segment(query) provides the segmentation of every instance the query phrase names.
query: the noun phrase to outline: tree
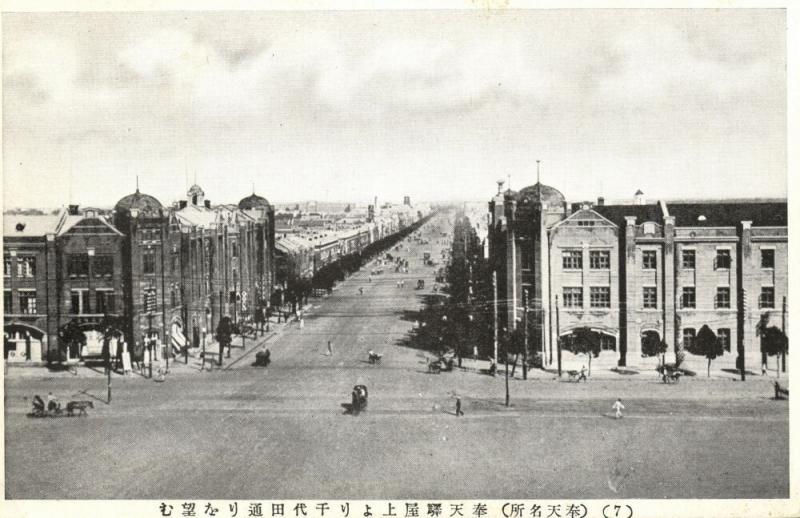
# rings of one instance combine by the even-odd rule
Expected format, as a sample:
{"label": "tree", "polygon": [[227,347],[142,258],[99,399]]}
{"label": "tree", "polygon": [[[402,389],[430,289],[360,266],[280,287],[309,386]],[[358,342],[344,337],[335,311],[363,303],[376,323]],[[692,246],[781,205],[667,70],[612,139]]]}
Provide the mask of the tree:
{"label": "tree", "polygon": [[662,365],[665,365],[665,354],[668,348],[668,346],[665,341],[661,340],[657,332],[653,331],[646,331],[642,337],[642,357],[654,357],[660,355],[662,356]]}
{"label": "tree", "polygon": [[218,324],[216,332],[216,336],[219,346],[219,365],[222,365],[222,356],[226,345],[230,349],[230,345],[232,341],[233,325],[230,317],[226,316],[221,318]]}
{"label": "tree", "polygon": [[349,204],[348,203],[344,210],[345,213],[347,213],[351,212],[351,205]]}
{"label": "tree", "polygon": [[710,329],[708,325],[703,325],[699,331],[693,345],[687,350],[692,354],[708,358],[708,367],[707,376],[710,377],[710,368],[712,360],[724,354],[724,349],[722,344],[718,339],[715,333]]}
{"label": "tree", "polygon": [[770,326],[765,329],[762,334],[762,348],[764,353],[768,356],[776,356],[776,371],[779,377],[780,369],[780,356],[788,352],[788,338],[780,328],[774,326]]}
{"label": "tree", "polygon": [[587,327],[581,327],[575,329],[570,337],[564,340],[562,348],[575,354],[586,354],[589,358],[589,375],[591,375],[591,363],[592,357],[598,357],[601,351],[601,346],[599,333],[593,331]]}

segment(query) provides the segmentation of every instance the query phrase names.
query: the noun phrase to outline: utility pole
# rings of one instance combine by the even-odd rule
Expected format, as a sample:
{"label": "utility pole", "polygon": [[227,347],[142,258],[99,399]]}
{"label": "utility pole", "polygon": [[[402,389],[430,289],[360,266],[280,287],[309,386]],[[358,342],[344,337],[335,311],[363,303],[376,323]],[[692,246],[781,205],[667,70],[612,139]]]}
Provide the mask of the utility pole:
{"label": "utility pole", "polygon": [[497,290],[497,274],[494,270],[492,274],[493,292],[493,305],[494,339],[493,343],[494,349],[494,360],[496,365],[498,359],[498,313]]}
{"label": "utility pole", "polygon": [[523,289],[523,306],[524,310],[523,312],[524,320],[523,324],[524,328],[523,360],[523,379],[527,381],[527,370],[528,364],[527,360],[528,342],[528,298],[529,296],[527,287]]}
{"label": "utility pole", "polygon": [[[786,322],[787,300],[785,295],[782,300],[782,313],[781,330],[785,341],[789,339],[786,336],[786,331],[785,326]],[[782,364],[781,371],[785,373],[786,371],[786,346],[784,346],[781,354],[782,358]]]}
{"label": "utility pole", "polygon": [[555,296],[556,320],[556,332],[557,354],[557,363],[558,373],[559,379],[562,375],[561,352],[560,331],[559,318],[559,314],[558,295]]}

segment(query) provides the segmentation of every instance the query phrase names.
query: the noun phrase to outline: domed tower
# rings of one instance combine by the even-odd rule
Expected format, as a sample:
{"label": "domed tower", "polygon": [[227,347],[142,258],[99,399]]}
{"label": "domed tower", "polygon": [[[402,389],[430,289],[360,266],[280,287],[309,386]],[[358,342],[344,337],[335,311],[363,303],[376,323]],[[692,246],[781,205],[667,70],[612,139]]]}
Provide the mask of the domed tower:
{"label": "domed tower", "polygon": [[256,291],[258,295],[258,304],[263,307],[269,307],[275,279],[275,262],[273,253],[275,242],[274,208],[267,199],[254,193],[239,201],[238,208],[256,220],[256,239],[257,243],[256,258]]}
{"label": "domed tower", "polygon": [[151,345],[154,360],[162,356],[162,344],[166,343],[166,312],[164,290],[169,281],[164,266],[165,247],[169,241],[168,230],[169,214],[155,197],[140,192],[137,187],[137,191],[120,199],[114,207],[114,224],[124,234],[121,271],[126,313],[126,341],[135,361],[144,358],[146,346]]}
{"label": "domed tower", "polygon": [[205,207],[205,193],[199,185],[195,184],[188,189],[187,194],[187,198],[188,204],[198,207]]}
{"label": "domed tower", "polygon": [[507,230],[506,237],[506,298],[510,300],[507,315],[508,329],[520,328],[527,320],[529,343],[529,354],[545,351],[545,345],[550,339],[547,323],[549,288],[546,281],[549,277],[547,229],[566,218],[566,206],[564,194],[553,187],[537,182],[536,184],[523,188],[507,198],[506,209]]}

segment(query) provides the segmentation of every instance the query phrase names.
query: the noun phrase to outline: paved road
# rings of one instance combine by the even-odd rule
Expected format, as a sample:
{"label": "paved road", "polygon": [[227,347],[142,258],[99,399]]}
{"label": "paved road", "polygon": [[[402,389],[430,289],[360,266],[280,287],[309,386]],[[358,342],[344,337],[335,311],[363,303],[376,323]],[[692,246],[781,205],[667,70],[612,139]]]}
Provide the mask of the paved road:
{"label": "paved road", "polygon": [[[252,368],[247,357],[225,370],[175,373],[163,384],[136,377],[115,380],[113,405],[104,405],[105,386],[101,377],[26,377],[6,379],[6,496],[10,498],[343,498],[682,497],[779,497],[788,495],[788,404],[769,400],[769,383],[694,380],[668,387],[653,378],[605,380],[579,385],[546,380],[512,381],[512,408],[503,407],[503,380],[470,372],[427,374],[424,353],[399,345],[414,323],[407,313],[419,309],[422,292],[412,289],[418,277],[433,285],[433,270],[421,263],[423,249],[439,254],[435,243],[400,254],[409,257],[411,272],[402,276],[389,269],[369,282],[366,269],[344,282],[331,297],[316,300],[302,330],[294,324],[269,340],[273,363],[267,370]],[[51,391],[65,398],[96,399],[96,407],[86,419],[27,419],[30,394]],[[357,382],[370,387],[369,411],[357,417],[345,415],[342,407]],[[627,408],[624,420],[610,419],[612,401],[622,396]],[[463,398],[465,417],[453,416],[454,394]],[[369,348],[385,355],[380,366],[366,362]],[[329,338],[335,354],[325,355]],[[405,289],[395,285],[405,277]]]}

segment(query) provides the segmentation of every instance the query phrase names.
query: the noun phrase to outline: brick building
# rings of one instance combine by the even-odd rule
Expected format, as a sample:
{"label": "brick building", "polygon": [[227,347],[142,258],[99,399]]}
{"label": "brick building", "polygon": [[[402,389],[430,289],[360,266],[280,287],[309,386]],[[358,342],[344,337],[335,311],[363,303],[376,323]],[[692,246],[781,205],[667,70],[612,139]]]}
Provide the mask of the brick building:
{"label": "brick building", "polygon": [[221,205],[212,207],[201,187],[194,185],[187,191],[187,197],[171,209],[165,209],[157,199],[138,191],[121,199],[114,208],[114,223],[124,234],[123,254],[128,333],[134,346],[134,358],[147,357],[151,352],[144,347],[154,341],[153,355],[156,360],[163,354],[166,343],[176,352],[185,345],[198,346],[204,335],[212,334],[222,316],[230,316],[235,322],[253,317],[259,303],[267,304],[274,285],[274,263],[273,254],[274,232],[273,209],[266,200],[254,194],[242,200],[239,205]]}
{"label": "brick building", "polygon": [[[788,293],[788,257],[787,204],[750,201],[735,203],[647,203],[640,190],[631,204],[607,205],[603,201],[568,204],[558,190],[538,183],[517,192],[499,190],[489,204],[491,225],[488,237],[491,264],[498,273],[499,299],[503,307],[500,325],[509,329],[519,325],[527,304],[532,351],[540,351],[548,365],[556,361],[558,343],[576,339],[575,330],[589,328],[601,345],[600,365],[651,365],[654,361],[641,356],[642,340],[665,340],[671,352],[689,347],[704,324],[711,327],[726,352],[714,365],[735,369],[738,351],[743,351],[747,368],[758,369],[762,359],[757,324],[763,320],[778,327],[786,326],[783,304]],[[564,362],[574,366],[584,361],[563,352]],[[699,363],[702,358],[686,354],[687,364]]]}
{"label": "brick building", "polygon": [[80,213],[76,205],[55,215],[5,215],[4,221],[4,356],[10,363],[27,362],[37,363],[46,360],[49,351],[56,351],[59,329],[70,321],[77,323],[86,335],[86,346],[79,350],[66,350],[67,360],[101,355],[102,346],[101,323],[106,316],[117,316],[125,312],[121,247],[124,236],[107,221],[91,210]]}

